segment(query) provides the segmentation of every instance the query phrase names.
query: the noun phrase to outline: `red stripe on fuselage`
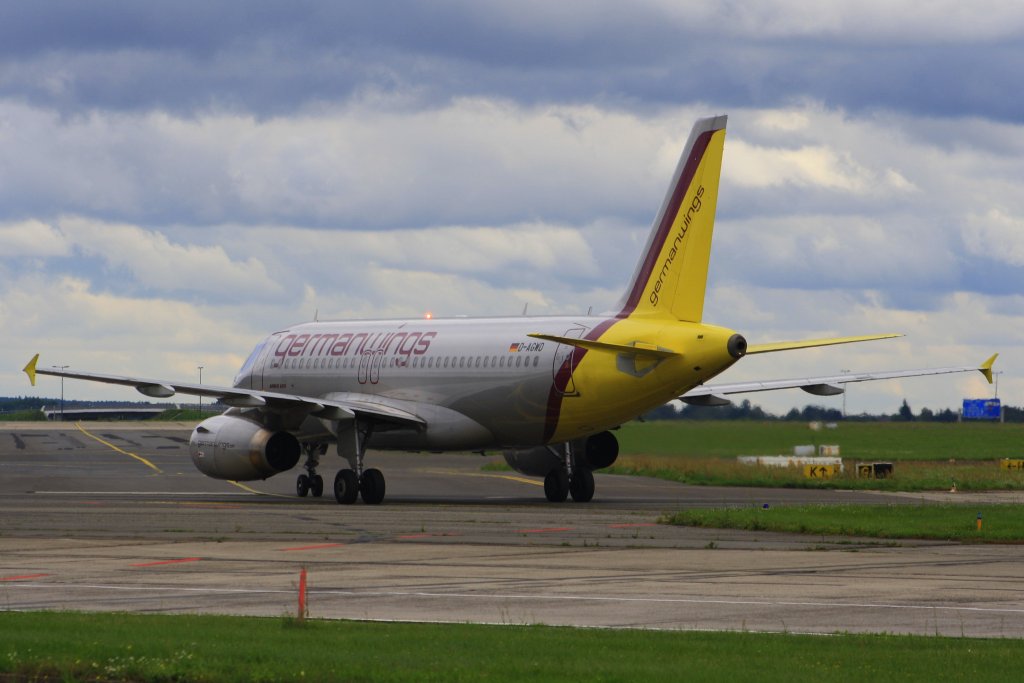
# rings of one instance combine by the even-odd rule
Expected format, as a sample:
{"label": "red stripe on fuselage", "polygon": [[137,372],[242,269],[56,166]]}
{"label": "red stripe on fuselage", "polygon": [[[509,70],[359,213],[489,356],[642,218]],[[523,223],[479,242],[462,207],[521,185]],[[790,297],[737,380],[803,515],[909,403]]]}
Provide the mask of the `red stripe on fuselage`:
{"label": "red stripe on fuselage", "polygon": [[[588,350],[580,347],[574,347],[568,358],[563,363],[552,383],[548,399],[545,421],[543,442],[548,443],[556,431],[561,410],[562,402],[565,397],[564,392],[573,373]],[[596,340],[618,321],[617,319],[606,319],[596,326],[582,339],[589,340]]]}

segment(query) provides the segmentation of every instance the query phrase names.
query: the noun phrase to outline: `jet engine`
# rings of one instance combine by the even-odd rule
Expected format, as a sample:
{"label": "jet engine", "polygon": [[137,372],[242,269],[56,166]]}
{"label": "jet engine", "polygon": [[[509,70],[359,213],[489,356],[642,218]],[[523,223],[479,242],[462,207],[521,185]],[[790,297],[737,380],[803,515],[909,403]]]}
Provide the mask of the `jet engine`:
{"label": "jet engine", "polygon": [[[618,455],[618,445],[616,437],[610,432],[605,431],[580,440],[572,441],[575,459],[574,466],[594,470],[610,467],[616,460]],[[507,464],[518,472],[531,476],[545,476],[551,471],[561,467],[563,461],[556,448],[555,453],[548,447],[542,446],[529,449],[507,450],[503,454]]]}
{"label": "jet engine", "polygon": [[191,436],[189,445],[192,461],[200,472],[213,478],[233,480],[248,480],[265,479],[295,466],[299,462],[301,447],[295,436],[285,431],[273,432],[254,422],[244,418],[227,415],[219,415],[205,420],[196,427]]}

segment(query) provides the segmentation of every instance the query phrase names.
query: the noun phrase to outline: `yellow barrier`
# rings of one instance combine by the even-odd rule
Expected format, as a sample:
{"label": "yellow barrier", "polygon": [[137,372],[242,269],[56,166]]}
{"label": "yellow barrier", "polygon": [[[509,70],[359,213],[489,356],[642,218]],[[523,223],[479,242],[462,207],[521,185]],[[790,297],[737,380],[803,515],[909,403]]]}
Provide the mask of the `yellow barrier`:
{"label": "yellow barrier", "polygon": [[1024,459],[1009,459],[1005,458],[1001,460],[1001,466],[1003,469],[1014,470],[1024,470]]}
{"label": "yellow barrier", "polygon": [[873,478],[882,479],[892,475],[893,471],[893,464],[885,462],[877,462],[875,463],[859,463],[855,466],[857,467],[858,478]]}

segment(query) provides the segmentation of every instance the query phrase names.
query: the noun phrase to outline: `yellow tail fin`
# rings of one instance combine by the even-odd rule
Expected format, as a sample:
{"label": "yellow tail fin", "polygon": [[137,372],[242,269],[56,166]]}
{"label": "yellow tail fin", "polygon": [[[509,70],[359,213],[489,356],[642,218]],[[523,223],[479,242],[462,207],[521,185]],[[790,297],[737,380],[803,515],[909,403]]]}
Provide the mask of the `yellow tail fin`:
{"label": "yellow tail fin", "polygon": [[643,316],[658,316],[699,323],[702,317],[718,192],[727,116],[700,119],[694,125],[670,186],[653,226],[643,255],[637,267],[629,288],[620,303],[618,317]]}

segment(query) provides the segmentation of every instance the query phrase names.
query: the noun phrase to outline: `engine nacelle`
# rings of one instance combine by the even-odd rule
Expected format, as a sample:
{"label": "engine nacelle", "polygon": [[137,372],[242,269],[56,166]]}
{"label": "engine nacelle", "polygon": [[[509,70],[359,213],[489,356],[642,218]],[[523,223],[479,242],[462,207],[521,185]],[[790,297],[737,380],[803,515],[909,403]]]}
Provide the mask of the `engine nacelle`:
{"label": "engine nacelle", "polygon": [[602,469],[611,466],[617,459],[619,452],[619,447],[616,437],[610,432],[606,431],[587,437],[581,445],[578,441],[574,444],[577,457],[582,459],[582,464],[592,470]]}
{"label": "engine nacelle", "polygon": [[231,480],[248,480],[265,479],[278,473],[293,468],[299,461],[301,450],[300,444],[294,435],[283,431],[275,432],[265,429],[262,425],[237,416],[221,415],[206,419],[196,427],[191,436],[189,445],[191,458],[198,470],[209,477]]}
{"label": "engine nacelle", "polygon": [[[609,467],[616,461],[619,449],[616,437],[610,432],[605,431],[577,441],[573,441],[575,460],[574,466],[594,470]],[[508,450],[503,453],[506,463],[516,471],[531,476],[546,476],[549,472],[562,466],[562,457],[553,452],[547,447],[542,446],[536,448],[517,450]]]}
{"label": "engine nacelle", "polygon": [[507,464],[517,472],[530,476],[544,477],[550,472],[560,467],[563,459],[551,452],[548,447],[541,446],[529,449],[509,450],[504,451],[503,455]]}

